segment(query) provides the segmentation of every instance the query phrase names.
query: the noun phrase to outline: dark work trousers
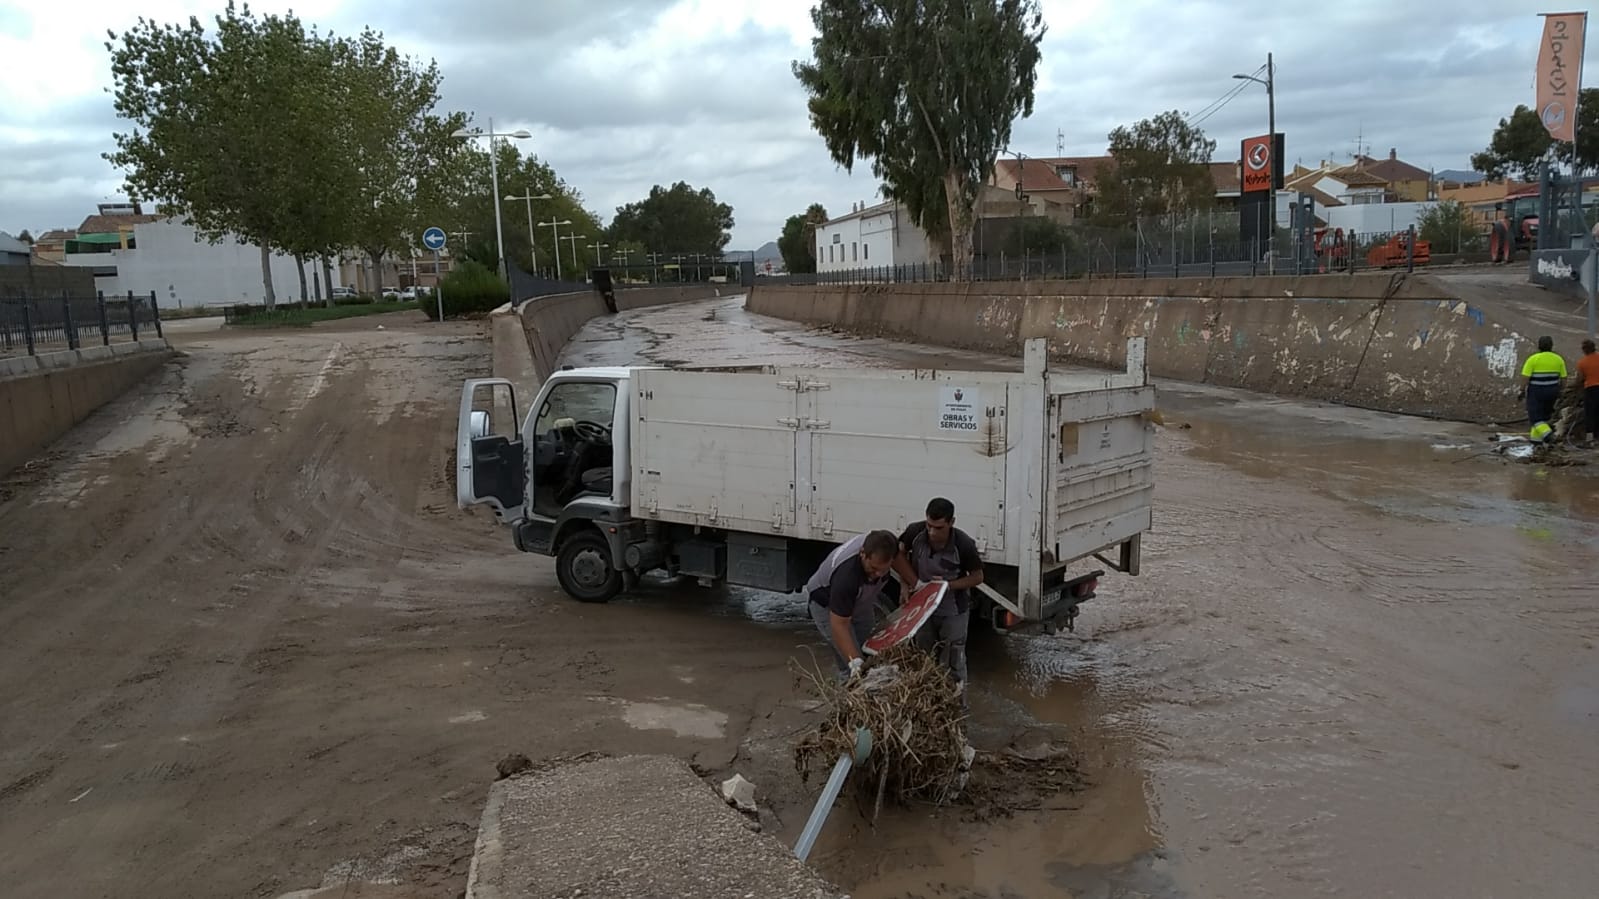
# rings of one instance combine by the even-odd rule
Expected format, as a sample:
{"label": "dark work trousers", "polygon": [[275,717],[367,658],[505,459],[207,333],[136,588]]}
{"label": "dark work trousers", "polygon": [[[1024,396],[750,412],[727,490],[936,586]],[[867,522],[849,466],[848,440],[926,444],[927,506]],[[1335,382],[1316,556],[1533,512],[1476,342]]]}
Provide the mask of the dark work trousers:
{"label": "dark work trousers", "polygon": [[1529,427],[1540,422],[1550,422],[1561,391],[1561,384],[1537,384],[1529,385],[1526,392],[1526,406],[1529,418]]}
{"label": "dark work trousers", "polygon": [[1591,386],[1585,388],[1583,392],[1586,434],[1589,439],[1599,439],[1599,386]]}
{"label": "dark work trousers", "polygon": [[[831,630],[831,611],[827,605],[812,600],[809,605],[813,623],[833,654],[836,669],[841,676],[848,671],[848,663],[845,657],[836,647]],[[851,619],[851,630],[859,649],[872,634],[875,617],[875,611],[871,603],[862,603],[857,606],[856,612]]]}
{"label": "dark work trousers", "polygon": [[970,611],[956,612],[954,601],[947,599],[917,635],[920,646],[936,651],[939,663],[947,667],[958,683],[965,683],[968,678],[966,652],[970,615]]}

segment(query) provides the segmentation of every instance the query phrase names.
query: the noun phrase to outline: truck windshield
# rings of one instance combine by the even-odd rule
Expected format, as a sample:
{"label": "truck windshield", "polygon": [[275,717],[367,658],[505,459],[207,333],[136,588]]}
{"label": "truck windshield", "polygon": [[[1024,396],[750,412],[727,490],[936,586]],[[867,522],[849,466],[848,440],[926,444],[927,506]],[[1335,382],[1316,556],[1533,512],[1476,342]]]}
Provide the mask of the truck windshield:
{"label": "truck windshield", "polygon": [[553,387],[541,409],[535,425],[536,434],[547,434],[563,419],[592,422],[608,429],[612,424],[616,393],[615,384],[607,382],[566,382]]}

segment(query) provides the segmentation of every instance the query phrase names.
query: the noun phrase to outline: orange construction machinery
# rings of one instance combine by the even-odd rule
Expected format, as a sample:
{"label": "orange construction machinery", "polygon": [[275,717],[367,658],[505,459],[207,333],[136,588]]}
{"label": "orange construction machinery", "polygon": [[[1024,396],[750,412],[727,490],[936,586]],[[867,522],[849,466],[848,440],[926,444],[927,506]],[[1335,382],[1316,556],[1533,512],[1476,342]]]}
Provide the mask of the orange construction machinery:
{"label": "orange construction machinery", "polygon": [[[1344,271],[1349,268],[1352,253],[1356,248],[1353,235],[1346,234],[1342,228],[1316,228],[1314,249],[1317,259],[1319,272]],[[1365,265],[1372,268],[1389,268],[1407,265],[1411,258],[1407,245],[1411,237],[1407,232],[1398,232],[1385,241],[1371,246],[1366,253]],[[1430,263],[1430,242],[1419,239],[1415,240],[1414,261],[1418,266]]]}

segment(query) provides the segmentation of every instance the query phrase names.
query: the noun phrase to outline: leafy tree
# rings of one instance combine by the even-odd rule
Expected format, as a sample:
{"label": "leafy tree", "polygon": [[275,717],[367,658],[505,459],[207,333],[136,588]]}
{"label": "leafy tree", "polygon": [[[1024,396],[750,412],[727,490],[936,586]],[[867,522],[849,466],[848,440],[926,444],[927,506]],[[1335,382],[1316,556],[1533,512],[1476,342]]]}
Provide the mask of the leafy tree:
{"label": "leafy tree", "polygon": [[1468,207],[1454,199],[1439,203],[1424,211],[1418,219],[1418,232],[1420,239],[1428,241],[1434,250],[1440,252],[1469,252],[1481,249],[1484,238],[1483,228]]}
{"label": "leafy tree", "polygon": [[1128,126],[1119,126],[1108,135],[1111,160],[1096,177],[1095,215],[1110,224],[1130,225],[1143,216],[1185,213],[1213,205],[1216,192],[1209,165],[1216,143],[1177,111],[1168,111]]}
{"label": "leafy tree", "polygon": [[192,16],[186,25],[160,25],[144,18],[121,36],[108,31],[112,67],[114,106],[119,116],[133,123],[130,132],[114,134],[117,150],[105,158],[123,170],[130,199],[153,199],[162,213],[185,216],[201,235],[214,243],[232,233],[261,247],[265,303],[270,307],[276,301],[270,268],[271,248],[288,229],[290,210],[303,205],[317,186],[302,177],[307,168],[295,129],[281,123],[311,115],[310,127],[327,120],[315,118],[309,100],[323,83],[313,69],[310,48],[320,40],[291,15],[259,18],[230,0],[223,14],[216,16],[213,36]]}
{"label": "leafy tree", "polygon": [[786,221],[778,243],[785,267],[790,273],[814,273],[817,269],[815,233],[817,226],[827,221],[828,215],[822,204],[811,204],[805,213],[792,216]]}
{"label": "leafy tree", "polygon": [[1072,242],[1072,233],[1070,228],[1050,218],[1042,216],[1027,216],[1017,220],[1008,243],[1008,249],[1013,255],[1058,253]]}
{"label": "leafy tree", "polygon": [[656,252],[679,254],[700,253],[719,257],[731,238],[730,230],[734,223],[733,212],[729,205],[718,202],[713,192],[706,187],[696,191],[689,183],[679,181],[667,189],[655,184],[646,198],[617,208],[610,230],[614,240],[638,242]]}
{"label": "leafy tree", "polygon": [[648,249],[642,242],[622,239],[618,239],[612,228],[605,231],[607,241],[611,244],[610,254],[613,264],[625,264],[629,266],[639,266],[648,264]]}
{"label": "leafy tree", "polygon": [[1473,168],[1496,180],[1513,175],[1525,180],[1534,180],[1537,176],[1538,164],[1545,156],[1552,142],[1538,115],[1526,105],[1518,105],[1510,117],[1501,119],[1491,138],[1489,148],[1472,156],[1470,161]]}
{"label": "leafy tree", "polygon": [[917,224],[931,234],[948,233],[957,272],[970,268],[976,203],[998,152],[1008,144],[1014,119],[1031,115],[1044,26],[1037,0],[821,0],[811,13],[818,35],[812,42],[814,61],[794,64],[793,72],[809,94],[809,117],[836,162],[850,170],[857,159],[871,159],[873,173],[886,183],[886,194],[902,201]]}
{"label": "leafy tree", "polygon": [[448,160],[461,149],[452,133],[465,125],[465,115],[457,113],[442,117],[432,112],[438,98],[439,74],[436,64],[419,65],[385,44],[379,33],[367,28],[357,37],[339,40],[335,47],[336,71],[340,92],[336,102],[339,144],[347,156],[355,185],[353,203],[349,210],[349,244],[367,253],[375,271],[380,271],[383,259],[392,254],[408,256],[424,225],[420,215],[423,199],[440,190],[431,183],[444,180],[450,171]]}
{"label": "leafy tree", "polygon": [[[568,220],[573,224],[560,227],[560,233],[601,234],[598,217],[583,207],[582,195],[557,176],[549,165],[531,154],[525,156],[510,142],[496,142],[505,250],[509,262],[529,272],[553,274],[555,246],[552,229],[539,223]],[[461,144],[466,149],[450,161],[449,188],[428,205],[427,218],[450,231],[468,230],[473,235],[464,245],[456,244],[451,251],[479,260],[493,269],[496,255],[492,180],[487,147],[475,141]],[[527,202],[504,199],[508,196],[550,196],[532,203],[534,244],[529,243]],[[563,271],[570,266],[570,245],[562,240]]]}
{"label": "leafy tree", "polygon": [[[1502,118],[1493,133],[1488,148],[1470,157],[1472,168],[1496,180],[1509,175],[1529,181],[1538,177],[1538,164],[1553,146],[1555,159],[1569,164],[1572,160],[1572,147],[1570,143],[1553,141],[1537,113],[1526,105],[1518,105],[1508,118]],[[1599,87],[1580,90],[1577,126],[1578,164],[1587,169],[1599,168]]]}
{"label": "leafy tree", "polygon": [[16,237],[17,240],[31,247],[35,242],[35,238],[33,237],[28,229],[23,229]]}

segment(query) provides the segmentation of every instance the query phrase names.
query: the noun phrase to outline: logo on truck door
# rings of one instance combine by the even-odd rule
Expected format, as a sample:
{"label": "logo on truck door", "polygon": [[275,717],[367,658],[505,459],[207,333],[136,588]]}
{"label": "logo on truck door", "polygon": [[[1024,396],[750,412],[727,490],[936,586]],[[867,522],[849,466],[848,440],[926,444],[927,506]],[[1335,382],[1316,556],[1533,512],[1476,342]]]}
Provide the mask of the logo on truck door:
{"label": "logo on truck door", "polygon": [[970,391],[957,387],[943,387],[941,391],[941,400],[939,412],[938,430],[973,432],[979,431],[978,417],[979,397],[977,390]]}

